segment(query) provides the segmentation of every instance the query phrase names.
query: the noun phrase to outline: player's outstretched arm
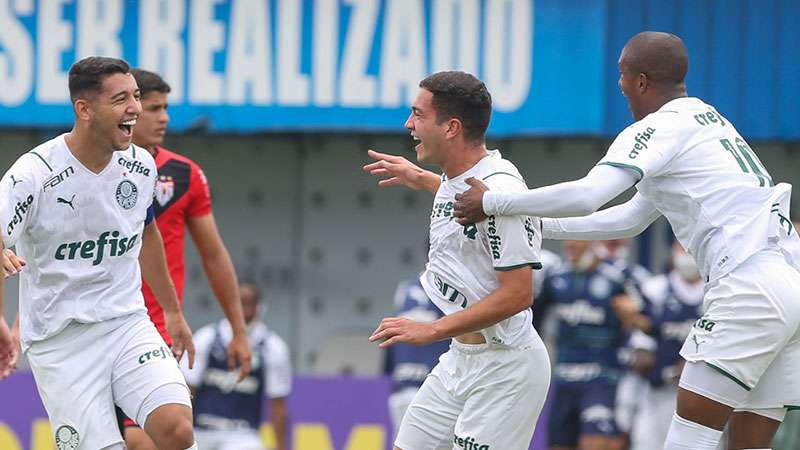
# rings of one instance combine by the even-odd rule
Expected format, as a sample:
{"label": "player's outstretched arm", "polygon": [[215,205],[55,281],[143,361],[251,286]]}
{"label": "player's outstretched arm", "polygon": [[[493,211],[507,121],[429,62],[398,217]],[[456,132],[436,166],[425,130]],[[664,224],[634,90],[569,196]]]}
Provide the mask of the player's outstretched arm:
{"label": "player's outstretched arm", "polygon": [[597,240],[620,239],[633,237],[639,234],[661,215],[650,201],[638,193],[626,203],[602,210],[586,216],[556,219],[550,218],[542,218],[542,234],[544,239]]}
{"label": "player's outstretched arm", "polygon": [[437,191],[441,182],[440,176],[430,171],[422,169],[409,161],[404,157],[382,153],[369,149],[367,155],[377,161],[364,165],[363,170],[374,176],[381,177],[389,177],[378,182],[379,186],[383,187],[403,185],[414,190],[418,190],[423,189],[435,194]]}
{"label": "player's outstretched arm", "polygon": [[597,165],[587,175],[581,179],[538,188],[522,192],[509,192],[491,191],[480,181],[473,179],[466,180],[472,187],[463,193],[457,194],[454,209],[454,214],[460,224],[478,223],[489,215],[526,215],[540,217],[561,217],[582,216],[592,213],[634,185],[639,179],[637,175],[625,169],[604,165]]}
{"label": "player's outstretched arm", "polygon": [[188,353],[190,369],[194,363],[195,348],[192,339],[192,333],[182,314],[178,297],[168,271],[162,238],[155,222],[152,221],[144,227],[141,250],[139,259],[142,275],[145,281],[150,287],[164,312],[167,331],[173,340],[172,350],[177,360],[180,361],[185,351]]}
{"label": "player's outstretched arm", "polygon": [[250,372],[252,355],[249,343],[239,294],[238,283],[233,263],[227,250],[219,234],[213,214],[210,213],[199,217],[190,217],[187,223],[189,230],[201,257],[202,263],[210,285],[233,331],[233,337],[228,347],[228,366],[231,371],[239,364],[239,381],[243,380]]}
{"label": "player's outstretched arm", "polygon": [[532,275],[530,266],[524,266],[516,269],[505,271],[497,271],[499,287],[482,300],[457,313],[445,316],[431,323],[421,323],[405,318],[397,317],[385,318],[370,337],[370,341],[384,340],[379,347],[387,347],[397,343],[405,343],[424,345],[436,341],[478,331],[495,324],[532,306],[533,298],[531,279]]}

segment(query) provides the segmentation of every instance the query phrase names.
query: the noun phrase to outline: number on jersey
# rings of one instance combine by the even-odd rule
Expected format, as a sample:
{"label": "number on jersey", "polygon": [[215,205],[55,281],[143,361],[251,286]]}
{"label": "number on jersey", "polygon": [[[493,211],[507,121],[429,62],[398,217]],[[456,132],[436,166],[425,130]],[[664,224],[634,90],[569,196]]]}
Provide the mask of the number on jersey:
{"label": "number on jersey", "polygon": [[735,142],[737,148],[727,139],[719,139],[722,145],[734,158],[744,173],[752,173],[758,178],[760,187],[764,187],[766,183],[770,186],[774,186],[773,180],[769,175],[761,162],[752,150],[743,139],[736,137]]}

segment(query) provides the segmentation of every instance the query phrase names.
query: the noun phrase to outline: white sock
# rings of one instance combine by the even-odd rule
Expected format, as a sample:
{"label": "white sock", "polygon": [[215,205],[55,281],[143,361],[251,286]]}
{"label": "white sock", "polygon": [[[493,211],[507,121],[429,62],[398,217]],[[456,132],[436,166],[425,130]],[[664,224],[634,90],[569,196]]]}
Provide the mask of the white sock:
{"label": "white sock", "polygon": [[664,450],[716,450],[718,444],[722,436],[723,432],[689,421],[679,416],[675,413],[668,432],[664,447]]}

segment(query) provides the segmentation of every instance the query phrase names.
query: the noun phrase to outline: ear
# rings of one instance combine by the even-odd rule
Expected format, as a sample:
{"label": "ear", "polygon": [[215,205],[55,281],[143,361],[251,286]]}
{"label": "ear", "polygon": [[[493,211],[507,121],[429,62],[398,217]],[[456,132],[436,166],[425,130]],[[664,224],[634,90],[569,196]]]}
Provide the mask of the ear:
{"label": "ear", "polygon": [[639,73],[638,78],[638,88],[641,93],[643,93],[647,90],[648,86],[648,79],[646,74],[644,73]]}
{"label": "ear", "polygon": [[89,121],[92,115],[90,105],[88,101],[84,99],[77,99],[73,104],[73,109],[76,117],[82,120]]}
{"label": "ear", "polygon": [[455,138],[457,136],[463,131],[463,125],[460,120],[455,118],[452,118],[447,121],[447,127],[445,135],[446,138],[449,139]]}

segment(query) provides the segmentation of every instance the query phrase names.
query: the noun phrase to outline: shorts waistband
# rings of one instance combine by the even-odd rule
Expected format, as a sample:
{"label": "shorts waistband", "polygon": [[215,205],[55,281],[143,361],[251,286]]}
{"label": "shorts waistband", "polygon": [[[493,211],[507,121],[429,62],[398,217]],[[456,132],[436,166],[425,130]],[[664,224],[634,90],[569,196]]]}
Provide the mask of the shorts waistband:
{"label": "shorts waistband", "polygon": [[482,353],[491,349],[490,344],[488,343],[472,344],[468,344],[462,343],[453,338],[451,341],[451,348],[462,353],[467,354],[475,354]]}

